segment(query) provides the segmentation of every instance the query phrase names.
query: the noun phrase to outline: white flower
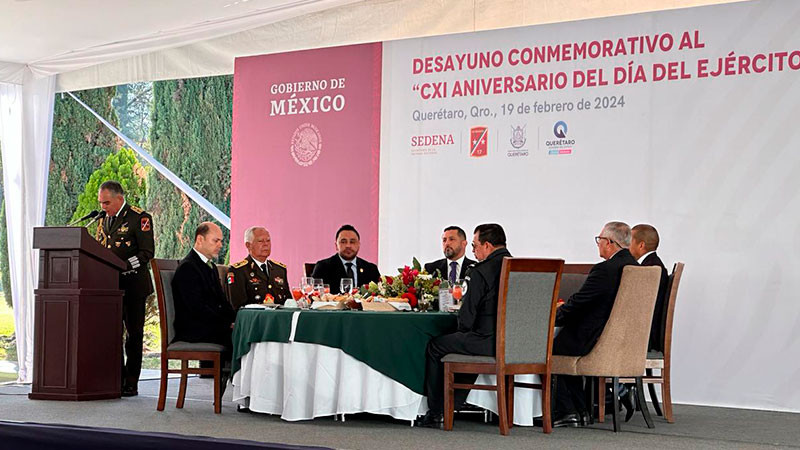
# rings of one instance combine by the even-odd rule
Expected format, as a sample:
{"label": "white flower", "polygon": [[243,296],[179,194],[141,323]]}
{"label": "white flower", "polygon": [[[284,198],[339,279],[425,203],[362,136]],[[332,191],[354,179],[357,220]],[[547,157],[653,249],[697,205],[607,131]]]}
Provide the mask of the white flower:
{"label": "white flower", "polygon": [[430,280],[432,279],[432,275],[430,274],[422,274],[422,273],[418,275],[418,279],[419,278],[423,280]]}

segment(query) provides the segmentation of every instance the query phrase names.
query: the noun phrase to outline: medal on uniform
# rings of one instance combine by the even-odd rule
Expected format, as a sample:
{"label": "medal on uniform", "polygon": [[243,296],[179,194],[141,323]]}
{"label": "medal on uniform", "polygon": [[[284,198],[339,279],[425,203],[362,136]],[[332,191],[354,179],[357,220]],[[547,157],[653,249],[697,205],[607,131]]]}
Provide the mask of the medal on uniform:
{"label": "medal on uniform", "polygon": [[274,280],[277,284],[282,285],[284,282],[284,280],[280,277],[275,277]]}
{"label": "medal on uniform", "polygon": [[234,282],[234,274],[231,272],[227,274],[227,280],[228,284],[233,284]]}

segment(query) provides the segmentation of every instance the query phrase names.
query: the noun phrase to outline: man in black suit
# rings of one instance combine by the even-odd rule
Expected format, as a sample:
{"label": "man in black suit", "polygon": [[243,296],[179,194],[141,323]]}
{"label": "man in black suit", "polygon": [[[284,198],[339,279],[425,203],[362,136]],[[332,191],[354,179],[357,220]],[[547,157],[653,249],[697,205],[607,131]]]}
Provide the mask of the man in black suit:
{"label": "man in black suit", "polygon": [[[592,268],[580,290],[574,294],[558,309],[555,326],[562,327],[554,340],[553,355],[582,356],[590,352],[599,338],[610,316],[620,282],[624,266],[638,264],[626,247],[630,246],[631,230],[627,224],[620,222],[608,222],[595,239],[599,254],[605,261],[598,263]],[[557,395],[553,426],[578,426],[585,423],[587,411],[582,377],[574,376],[558,376]]]}
{"label": "man in black suit", "polygon": [[317,262],[311,275],[314,278],[321,278],[325,284],[329,284],[333,293],[340,289],[340,282],[342,278],[353,278],[353,286],[356,287],[380,281],[380,274],[376,265],[357,256],[360,246],[360,235],[352,225],[343,225],[337,231],[335,245],[337,253],[326,259]]}
{"label": "man in black suit", "polygon": [[[503,257],[512,257],[506,247],[506,238],[503,228],[497,224],[483,224],[475,228],[473,240],[473,252],[479,261],[467,275],[468,287],[458,314],[458,332],[436,337],[430,340],[426,352],[426,371],[425,386],[429,411],[419,421],[420,426],[437,428],[442,422],[444,403],[444,365],[440,359],[450,353],[490,356],[495,355],[496,344],[497,301]],[[457,390],[455,401],[456,410],[466,401],[468,390]],[[459,374],[456,383],[474,383],[478,375]]]}
{"label": "man in black suit", "polygon": [[[230,363],[232,352],[232,343],[231,338],[235,312],[223,292],[218,273],[213,260],[217,258],[222,246],[223,235],[219,226],[210,222],[203,222],[196,228],[194,247],[180,263],[175,272],[172,285],[175,308],[175,341],[214,343],[222,345],[226,348],[222,355],[223,365]],[[223,371],[222,390],[227,380]]]}
{"label": "man in black suit", "polygon": [[445,258],[425,264],[424,268],[427,273],[435,275],[438,269],[439,275],[449,281],[451,285],[455,283],[456,279],[461,279],[465,278],[468,268],[477,262],[465,257],[465,252],[467,245],[466,235],[463,229],[457,226],[450,226],[445,228],[442,237],[442,247]]}
{"label": "man in black suit", "polygon": [[660,282],[653,317],[648,349],[663,352],[663,341],[665,305],[669,280],[668,272],[662,261],[656,252],[659,244],[659,236],[657,231],[653,226],[646,224],[640,224],[633,227],[630,251],[633,257],[638,260],[639,264],[643,266],[659,266],[661,270]]}

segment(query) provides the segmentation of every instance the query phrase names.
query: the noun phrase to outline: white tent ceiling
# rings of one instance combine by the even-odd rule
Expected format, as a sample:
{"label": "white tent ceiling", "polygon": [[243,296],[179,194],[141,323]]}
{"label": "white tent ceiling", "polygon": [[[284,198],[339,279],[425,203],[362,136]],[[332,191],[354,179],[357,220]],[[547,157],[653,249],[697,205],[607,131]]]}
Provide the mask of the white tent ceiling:
{"label": "white tent ceiling", "polygon": [[334,0],[0,0],[0,82],[22,83],[26,67],[35,76],[59,75],[58,90],[72,90],[137,81],[232,73],[234,56],[256,54],[342,44],[555,22],[728,2],[732,0]]}

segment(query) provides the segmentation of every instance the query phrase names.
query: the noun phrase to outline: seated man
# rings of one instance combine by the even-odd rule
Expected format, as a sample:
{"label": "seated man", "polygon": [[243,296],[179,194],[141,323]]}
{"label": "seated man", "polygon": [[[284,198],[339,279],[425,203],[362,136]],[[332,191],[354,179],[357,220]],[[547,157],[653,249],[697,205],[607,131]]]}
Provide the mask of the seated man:
{"label": "seated man", "polygon": [[663,344],[664,310],[669,280],[668,272],[661,259],[656,253],[659,243],[659,236],[657,231],[653,226],[645,224],[640,224],[633,227],[632,232],[630,251],[633,257],[638,260],[639,264],[643,266],[659,266],[661,269],[661,277],[654,312],[652,323],[648,350],[664,351]]}
{"label": "seated man", "polygon": [[227,280],[232,304],[236,310],[247,304],[269,302],[282,305],[290,295],[286,266],[282,263],[273,261],[268,259],[271,253],[271,235],[265,227],[249,227],[244,233],[245,245],[248,251],[248,256],[243,260],[230,266],[228,270]]}
{"label": "seated man", "polygon": [[[503,258],[512,256],[506,248],[506,238],[503,228],[497,224],[482,224],[475,228],[473,239],[473,252],[479,261],[467,275],[468,287],[458,314],[458,332],[432,338],[426,349],[426,366],[425,385],[429,410],[419,422],[419,426],[432,427],[439,427],[442,422],[444,405],[444,364],[440,361],[446,354],[453,353],[475,355],[494,356],[496,349],[496,328],[497,302]],[[466,401],[468,390],[456,390],[455,408],[457,409]],[[478,375],[459,374],[456,383],[473,383]]]}
{"label": "seated man", "polygon": [[[600,256],[606,260],[593,266],[582,287],[558,308],[555,325],[561,328],[553,343],[553,355],[582,356],[590,352],[599,338],[610,315],[619,286],[624,266],[638,264],[627,249],[630,244],[631,232],[627,224],[620,222],[609,222],[603,228],[599,236],[595,237]],[[582,377],[559,375],[558,380],[556,403],[553,422],[553,427],[568,426],[579,426],[586,423],[587,410]]]}
{"label": "seated man", "polygon": [[337,232],[335,244],[337,252],[331,257],[317,262],[311,276],[315,278],[321,278],[325,284],[329,284],[332,292],[338,292],[340,288],[340,282],[342,278],[353,278],[353,286],[356,287],[380,281],[380,274],[376,265],[361,258],[357,257],[360,247],[360,235],[352,225],[342,225]]}
{"label": "seated man", "polygon": [[[226,348],[222,356],[224,363],[229,365],[232,354],[231,334],[236,313],[223,292],[218,272],[212,259],[217,258],[222,246],[222,232],[219,226],[210,222],[203,222],[196,228],[194,247],[180,263],[175,272],[172,285],[175,308],[175,336],[173,341],[178,341],[221,344]],[[223,374],[222,390],[224,390],[226,378]]]}
{"label": "seated man", "polygon": [[466,235],[463,229],[457,226],[450,226],[445,228],[442,237],[442,247],[445,258],[425,264],[425,271],[431,275],[435,275],[438,269],[440,276],[448,280],[452,285],[456,280],[465,278],[468,268],[476,262],[464,256],[467,245]]}

